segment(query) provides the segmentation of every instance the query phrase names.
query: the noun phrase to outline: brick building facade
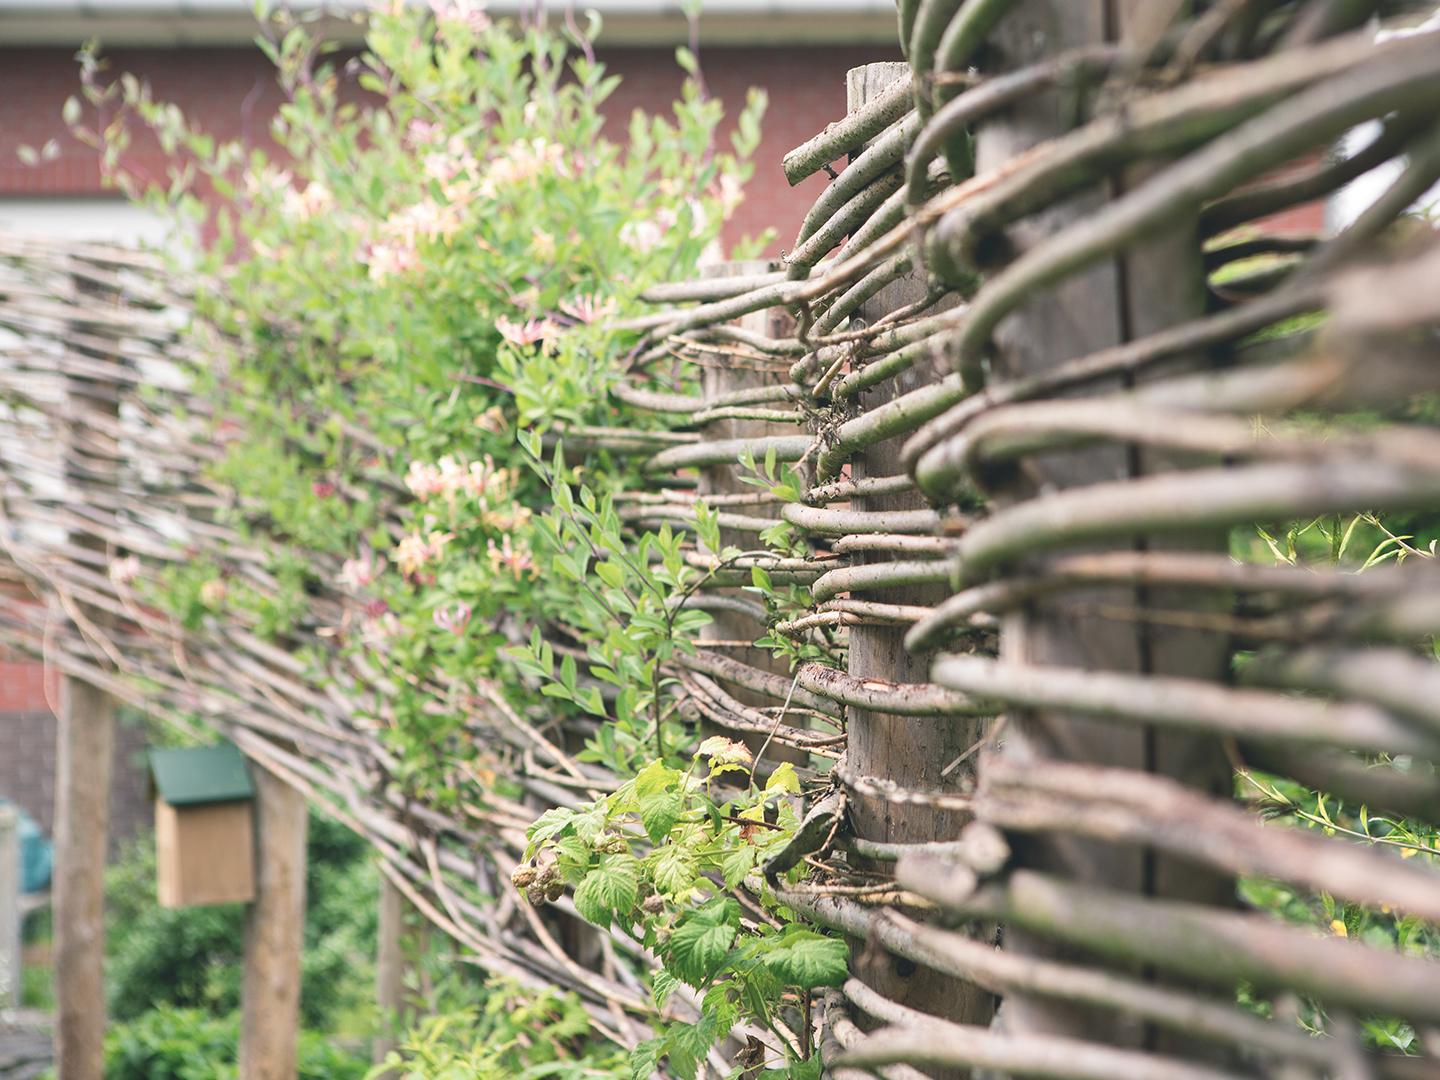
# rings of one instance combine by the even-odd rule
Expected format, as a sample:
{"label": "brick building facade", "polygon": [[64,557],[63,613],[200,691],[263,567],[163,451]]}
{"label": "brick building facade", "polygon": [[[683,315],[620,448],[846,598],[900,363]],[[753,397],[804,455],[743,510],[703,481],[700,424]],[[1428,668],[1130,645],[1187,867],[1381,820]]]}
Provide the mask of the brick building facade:
{"label": "brick building facade", "polygon": [[[112,196],[100,184],[97,154],[69,137],[60,116],[63,103],[78,90],[76,47],[88,37],[99,34],[111,74],[129,72],[150,83],[158,100],[175,102],[205,130],[219,138],[264,142],[269,121],[281,99],[268,61],[252,43],[254,24],[228,19],[218,26],[200,15],[209,9],[245,10],[245,0],[117,0],[95,5],[67,0],[0,0],[0,225],[12,227],[41,200],[50,202],[48,221],[71,204]],[[782,155],[845,113],[845,71],[864,62],[899,59],[891,0],[710,0],[701,21],[700,56],[707,91],[723,103],[729,119],[739,112],[751,86],[765,90],[770,101],[745,201],[726,230],[727,243],[775,227],[774,255],[790,245],[807,207],[824,187],[824,176],[814,176],[792,190],[780,170]],[[677,11],[646,2],[600,1],[606,27],[596,53],[622,82],[604,108],[613,132],[622,133],[632,109],[665,112],[679,93],[683,77],[674,53],[689,32]],[[37,11],[121,12],[171,7],[191,13],[155,24],[115,16],[35,16]],[[127,160],[158,179],[165,178],[165,160],[155,142],[138,138]],[[59,146],[59,157],[31,167],[15,156],[20,146],[41,147],[53,138]],[[156,44],[167,36],[185,43]]]}
{"label": "brick building facade", "polygon": [[[56,721],[50,707],[56,687],[47,696],[42,665],[23,658],[0,659],[0,798],[20,806],[48,836],[53,835],[56,738]],[[110,845],[112,852],[149,826],[148,775],[144,760],[146,738],[144,726],[139,717],[123,712],[116,729],[112,776]],[[16,603],[12,596],[0,595],[0,603]]]}

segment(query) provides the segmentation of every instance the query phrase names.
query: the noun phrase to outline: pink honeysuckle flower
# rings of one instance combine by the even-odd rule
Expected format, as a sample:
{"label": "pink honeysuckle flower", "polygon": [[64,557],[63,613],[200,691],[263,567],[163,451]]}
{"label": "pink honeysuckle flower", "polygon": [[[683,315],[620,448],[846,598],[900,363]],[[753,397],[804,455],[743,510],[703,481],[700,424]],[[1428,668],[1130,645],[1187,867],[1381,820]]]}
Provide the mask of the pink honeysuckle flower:
{"label": "pink honeysuckle flower", "polygon": [[450,154],[442,152],[436,152],[426,155],[423,162],[423,170],[427,179],[433,180],[440,183],[446,183],[450,181],[457,175],[461,168],[461,163]]}
{"label": "pink honeysuckle flower", "polygon": [[326,185],[317,181],[310,181],[303,190],[288,188],[284,193],[282,207],[284,214],[294,219],[307,220],[316,218],[326,214],[335,208],[336,202],[333,194]]}
{"label": "pink honeysuckle flower", "polygon": [[372,599],[366,603],[363,610],[366,616],[371,619],[378,619],[390,611],[389,603],[382,599]]}
{"label": "pink honeysuckle flower", "polygon": [[491,457],[487,454],[482,461],[470,462],[464,482],[465,491],[477,498],[484,496],[489,488],[498,482],[502,486],[507,481],[506,470],[497,470]]}
{"label": "pink honeysuckle flower", "polygon": [[111,560],[108,567],[108,575],[111,581],[118,585],[125,586],[131,585],[138,577],[141,571],[141,564],[139,558],[133,554],[125,557]]}
{"label": "pink honeysuckle flower", "polygon": [[527,346],[538,343],[549,337],[554,337],[558,329],[549,319],[532,319],[523,324],[518,324],[503,316],[496,318],[495,327],[505,340],[516,346]]}
{"label": "pink honeysuckle flower", "polygon": [[444,131],[443,124],[419,118],[411,119],[407,126],[406,135],[411,144],[417,146],[428,146],[438,143]]}
{"label": "pink honeysuckle flower", "polygon": [[458,602],[454,604],[438,608],[433,612],[432,619],[436,626],[457,636],[462,636],[471,619],[472,611],[470,606],[462,602]]}
{"label": "pink honeysuckle flower", "polygon": [[652,219],[645,220],[626,222],[622,227],[619,234],[620,241],[634,251],[641,254],[647,253],[660,244],[668,228],[659,221]]}
{"label": "pink honeysuckle flower", "polygon": [[493,569],[497,572],[504,570],[509,571],[518,581],[526,572],[535,577],[537,569],[531,554],[527,551],[514,548],[510,536],[506,535],[498,547],[493,540],[487,541],[487,554]]}
{"label": "pink honeysuckle flower", "polygon": [[439,203],[432,199],[426,198],[388,217],[384,225],[384,231],[394,245],[403,251],[413,252],[420,240],[440,240],[448,244],[463,224],[460,208],[450,203]]}
{"label": "pink honeysuckle flower", "polygon": [[480,0],[430,0],[430,7],[439,23],[452,22],[462,24],[475,33],[481,33],[490,26],[490,20],[485,11],[485,4]]}
{"label": "pink honeysuckle flower", "polygon": [[366,620],[360,629],[363,643],[373,649],[385,648],[391,640],[399,636],[402,631],[402,626],[394,613],[387,610]]}
{"label": "pink honeysuckle flower", "polygon": [[333,482],[326,480],[313,481],[311,485],[312,494],[319,499],[328,499],[335,495],[337,489]]}
{"label": "pink honeysuckle flower", "polygon": [[468,487],[468,476],[465,462],[447,454],[438,460],[437,467],[439,472],[441,491],[452,506],[458,493]]}
{"label": "pink honeysuckle flower", "polygon": [[413,576],[427,563],[442,556],[445,546],[454,538],[454,534],[432,530],[427,537],[422,538],[418,530],[402,538],[396,548],[396,563],[402,574]]}
{"label": "pink honeysuckle flower", "polygon": [[412,460],[403,481],[414,496],[422,502],[434,495],[444,493],[446,486],[445,479],[439,466]]}
{"label": "pink honeysuckle flower", "polygon": [[362,261],[367,265],[369,278],[376,283],[381,283],[391,276],[406,274],[419,269],[421,265],[419,255],[411,243],[381,241],[383,242],[367,244],[362,254]]}
{"label": "pink honeysuckle flower", "polygon": [[488,199],[497,199],[508,189],[519,188],[547,175],[569,177],[571,170],[565,148],[540,137],[516,140],[503,148],[490,159],[477,189],[481,196]]}
{"label": "pink honeysuckle flower", "polygon": [[615,305],[613,298],[607,298],[602,302],[597,294],[583,294],[570,301],[564,301],[559,305],[561,312],[573,318],[580,323],[589,324],[614,313]]}
{"label": "pink honeysuckle flower", "polygon": [[506,429],[506,420],[503,408],[497,405],[489,408],[475,417],[473,423],[479,429],[495,434],[501,434]]}
{"label": "pink honeysuckle flower", "polygon": [[716,195],[722,207],[722,214],[729,216],[743,202],[744,196],[743,185],[740,179],[736,174],[729,172],[722,172],[714,185]]}
{"label": "pink honeysuckle flower", "polygon": [[365,556],[345,560],[339,575],[339,582],[351,592],[359,592],[372,584],[383,570],[386,562],[382,556]]}
{"label": "pink honeysuckle flower", "polygon": [[427,549],[424,541],[417,532],[402,538],[395,550],[395,561],[402,574],[411,575],[418,571],[425,563],[427,556]]}
{"label": "pink honeysuckle flower", "polygon": [[504,510],[491,510],[481,514],[481,522],[487,528],[502,533],[514,532],[528,525],[533,515],[530,508],[509,503]]}
{"label": "pink honeysuckle flower", "polygon": [[252,199],[278,196],[283,200],[287,192],[294,192],[294,180],[290,171],[280,169],[273,165],[267,165],[257,171],[247,171],[243,181],[243,192]]}

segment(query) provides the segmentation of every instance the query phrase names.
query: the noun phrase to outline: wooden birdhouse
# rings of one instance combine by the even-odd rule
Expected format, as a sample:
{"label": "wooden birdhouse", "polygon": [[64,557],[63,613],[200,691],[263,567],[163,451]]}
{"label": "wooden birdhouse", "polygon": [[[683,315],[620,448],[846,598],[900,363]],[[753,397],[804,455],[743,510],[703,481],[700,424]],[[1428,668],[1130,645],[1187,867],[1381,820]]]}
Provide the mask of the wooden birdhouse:
{"label": "wooden birdhouse", "polygon": [[252,808],[255,794],[244,757],[232,743],[224,742],[209,747],[151,749],[149,756],[155,796],[158,901],[164,908],[251,901],[255,897],[254,844]]}

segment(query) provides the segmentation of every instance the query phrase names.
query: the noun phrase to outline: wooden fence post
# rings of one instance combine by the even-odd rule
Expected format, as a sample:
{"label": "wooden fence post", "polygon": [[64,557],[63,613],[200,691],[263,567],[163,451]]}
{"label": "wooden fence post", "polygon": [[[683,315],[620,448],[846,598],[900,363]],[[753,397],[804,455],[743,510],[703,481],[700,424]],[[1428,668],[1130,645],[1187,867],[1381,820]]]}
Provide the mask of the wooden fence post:
{"label": "wooden fence post", "polygon": [[18,812],[9,807],[0,807],[0,1011],[19,1008],[21,1004],[22,977],[20,896],[21,892],[21,859]]}
{"label": "wooden fence post", "polygon": [[405,1012],[404,975],[404,929],[405,917],[404,896],[383,872],[379,877],[376,969],[376,1002],[380,1032],[374,1039],[372,1061],[378,1065],[399,1044],[395,1034],[403,1023]]}
{"label": "wooden fence post", "polygon": [[[983,735],[985,720],[962,717],[928,717],[920,720],[852,707],[848,710],[847,766],[853,774],[924,791],[957,789],[964,773],[946,769]],[[991,995],[975,986],[873,949],[856,957],[856,974],[885,997],[953,1021],[986,1023],[992,1013]],[[899,804],[882,796],[850,792],[849,812],[856,835],[866,840],[899,843],[955,839],[966,820],[959,813],[924,805]],[[928,683],[931,656],[909,654],[904,647],[905,626],[861,624],[849,627],[848,672],[858,678],[903,684]],[[853,113],[910,73],[906,63],[890,62],[865,65],[847,72],[847,111]],[[870,446],[852,460],[853,479],[893,476],[905,472],[899,456],[903,435]],[[888,285],[860,308],[867,323],[925,296],[926,283],[912,274]],[[867,392],[867,409],[941,378],[934,364],[923,363]],[[865,512],[915,511],[928,505],[917,492],[856,497],[853,508]],[[946,590],[931,586],[868,591],[866,599],[899,604],[933,604],[944,598]]]}
{"label": "wooden fence post", "polygon": [[55,1048],[57,1075],[70,1080],[100,1080],[103,1072],[103,1043],[106,1021],[103,973],[104,941],[104,888],[114,731],[114,702],[109,695],[78,679],[66,678],[61,681],[61,707],[58,727],[53,894],[56,1015]]}
{"label": "wooden fence post", "polygon": [[[115,716],[115,699],[90,684],[66,675],[60,679],[55,792],[55,853],[53,877],[54,957],[56,1010],[55,1055],[57,1075],[68,1080],[101,1080],[106,1009],[103,975],[104,943],[104,875],[107,853]],[[67,487],[101,486],[117,467],[118,440],[113,434],[120,407],[109,388],[83,377],[68,374],[65,381],[71,416],[63,466]],[[79,321],[65,347],[83,355],[114,361],[114,349],[104,319],[95,324]],[[99,306],[120,303],[116,291],[98,285],[78,270],[72,279],[77,298]],[[70,536],[74,545],[101,553],[104,544],[83,532]],[[93,612],[87,616],[103,623],[105,613]]]}
{"label": "wooden fence post", "polygon": [[[1183,218],[1117,257],[1050,286],[999,324],[994,335],[996,372],[1007,380],[1037,374],[1070,359],[1202,315],[1206,298],[1197,220]],[[1006,663],[1174,675],[1224,682],[1228,663],[1228,642],[1218,634],[1110,620],[1092,614],[1101,605],[1184,607],[1195,599],[1118,587],[1069,592],[1061,599],[1039,599],[1003,621],[1001,657]],[[1218,795],[1228,791],[1231,774],[1217,739],[1149,728],[1124,728],[1060,711],[1015,712],[1011,713],[1004,753],[1020,761],[1055,759],[1157,772]],[[1021,863],[1115,890],[1226,906],[1233,903],[1233,885],[1227,878],[1147,849],[1067,839],[1062,843],[1036,836],[1016,852]],[[993,42],[1012,70],[1073,49],[1144,33],[1148,5],[1137,0],[1020,0],[1000,23]],[[1002,1008],[1006,1032],[1048,1032],[1182,1053],[1171,1037],[1106,1013],[1012,993]],[[1032,94],[976,133],[976,165],[980,175],[1000,169],[1015,156],[1074,125],[1072,90]],[[1027,464],[1025,484],[1000,496],[1001,503],[1033,495],[1036,485],[1059,490],[1174,468],[1163,455],[1110,445],[1034,459]],[[1019,252],[1092,213],[1139,176],[1122,175],[1012,226],[1006,239]],[[1177,546],[1193,550],[1225,551],[1225,533],[1204,531],[1178,540],[1146,538],[1137,549]],[[1056,955],[1055,947],[1013,932],[1006,945],[1018,952]]]}
{"label": "wooden fence post", "polygon": [[[702,467],[698,488],[700,497],[721,497],[710,509],[759,518],[778,518],[782,504],[778,500],[724,505],[724,497],[753,497],[761,490],[741,480],[744,471],[738,463]],[[744,358],[728,359],[718,353],[716,359],[701,368],[702,399],[709,405],[730,394],[773,385],[776,375],[757,363],[748,367]],[[713,589],[697,602],[723,597],[710,612],[713,622],[699,632],[700,641],[756,640],[765,632],[764,617],[719,605],[725,599],[746,602],[743,589]],[[728,418],[712,420],[704,426],[705,441],[791,435],[796,432],[794,426],[765,420]],[[765,337],[782,338],[793,332],[794,319],[781,308],[773,308],[741,316],[732,325]],[[765,648],[727,648],[726,655],[751,667],[788,676],[789,663]],[[702,269],[701,279],[764,274],[777,268],[774,264],[759,260],[722,262]],[[809,756],[801,750],[771,743],[765,751],[767,761],[756,763],[762,775],[781,762],[806,763]],[[722,526],[721,544],[751,551],[760,546],[758,532]],[[732,686],[733,697],[746,704],[760,706],[773,704],[765,695]],[[741,737],[754,753],[770,741],[759,733]],[[732,734],[708,721],[701,724],[702,732]],[[775,367],[788,366],[788,362],[773,360]],[[789,720],[790,724],[804,727],[804,721]]]}
{"label": "wooden fence post", "polygon": [[305,873],[308,820],[305,795],[260,767],[255,770],[256,897],[247,910],[245,929],[240,1066],[241,1080],[295,1080],[299,1029],[300,967],[305,916]]}

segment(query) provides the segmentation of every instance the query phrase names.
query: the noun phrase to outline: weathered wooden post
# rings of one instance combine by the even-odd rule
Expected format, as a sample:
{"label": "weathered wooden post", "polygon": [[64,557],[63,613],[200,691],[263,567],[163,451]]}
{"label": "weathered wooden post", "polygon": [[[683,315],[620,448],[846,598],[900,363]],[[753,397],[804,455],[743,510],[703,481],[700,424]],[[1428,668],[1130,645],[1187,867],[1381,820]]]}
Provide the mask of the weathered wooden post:
{"label": "weathered wooden post", "polygon": [[[945,770],[983,735],[985,721],[966,717],[908,717],[851,707],[848,711],[848,768],[856,775],[930,793],[957,789],[963,773]],[[992,1008],[990,996],[979,988],[875,950],[866,950],[856,958],[856,974],[885,997],[944,1018],[972,1023],[988,1022]],[[849,799],[850,820],[858,838],[890,844],[956,839],[966,820],[959,813],[921,804],[900,804],[878,795],[851,792]],[[849,628],[848,672],[856,678],[900,684],[927,683],[931,656],[911,654],[903,647],[906,626],[859,624]],[[847,75],[847,111],[853,113],[910,74],[908,64],[886,62],[854,68]],[[869,446],[852,460],[852,479],[895,476],[905,471],[900,459],[901,436]],[[868,323],[923,297],[927,285],[912,274],[887,286],[859,308]],[[933,363],[922,363],[866,392],[865,405],[869,409],[941,378]],[[897,494],[869,495],[853,499],[853,509],[868,512],[915,511],[928,506],[914,490]],[[869,591],[864,598],[894,604],[932,604],[945,597],[945,589],[924,586]]]}
{"label": "weathered wooden post", "polygon": [[55,857],[53,892],[56,1017],[55,1040],[57,1075],[78,1080],[99,1080],[103,1072],[103,1043],[106,1021],[103,975],[104,939],[104,889],[114,728],[114,703],[110,696],[81,680],[62,679],[57,751]]}
{"label": "weathered wooden post", "polygon": [[21,860],[18,813],[10,807],[0,807],[0,1010],[19,1007],[21,1002],[22,977],[20,896],[21,892]]}
{"label": "weathered wooden post", "polygon": [[296,1076],[299,1027],[300,968],[305,914],[305,869],[308,820],[305,795],[262,768],[253,770],[256,791],[255,824],[256,895],[246,914],[245,932],[240,1067],[241,1080],[292,1080]]}
{"label": "weathered wooden post", "polygon": [[[55,1050],[57,1075],[69,1080],[100,1080],[103,1070],[103,1043],[106,1021],[103,975],[104,939],[104,877],[107,849],[116,702],[110,695],[72,676],[60,679],[55,792],[55,852],[53,894],[56,1005]],[[118,400],[88,378],[66,376],[69,439],[63,465],[66,486],[83,487],[101,483],[116,470],[118,441],[111,436],[119,416]],[[105,323],[78,323],[67,347],[87,356],[114,362],[114,352],[104,345]],[[97,305],[119,302],[116,294],[75,273],[75,292]],[[81,533],[70,538],[73,544],[99,552],[104,548],[96,537]],[[96,612],[90,615],[103,624],[106,615]]]}
{"label": "weathered wooden post", "polygon": [[[759,489],[744,482],[740,465],[734,463],[702,467],[698,489],[700,497],[715,499],[712,510],[763,519],[779,517],[781,502],[768,500],[727,505],[726,499],[753,499]],[[774,385],[774,374],[723,359],[701,369],[702,397],[709,407],[730,395]],[[699,632],[700,641],[757,640],[765,631],[763,619],[736,608],[717,606],[710,612],[714,621]],[[733,418],[712,419],[704,427],[706,441],[793,435],[796,428],[773,420]],[[786,336],[793,330],[793,319],[782,309],[769,309],[745,315],[733,323],[737,328],[772,339]],[[750,667],[787,675],[788,663],[764,648],[729,648],[725,654]],[[706,268],[701,279],[767,274],[777,268],[774,264],[759,260],[723,262]],[[759,546],[758,531],[721,526],[721,544],[751,551]],[[764,752],[770,763],[808,761],[804,751],[771,743]],[[731,691],[741,703],[759,706],[773,704],[766,696],[734,686]],[[728,598],[743,603],[743,590],[709,590],[706,596]],[[755,753],[769,741],[764,734],[745,735],[744,740]],[[804,726],[793,718],[786,721],[793,726]],[[701,730],[712,730],[707,721]],[[762,772],[770,767],[760,762]]]}
{"label": "weathered wooden post", "polygon": [[[1205,295],[1198,227],[1194,218],[1181,218],[1160,234],[1041,293],[1001,322],[994,336],[996,373],[1010,379],[1041,373],[1071,359],[1202,315]],[[1100,605],[1180,607],[1195,600],[1118,587],[1067,593],[1062,599],[1039,599],[1005,620],[1001,637],[1001,659],[1016,664],[1177,675],[1224,682],[1228,661],[1227,644],[1221,635],[1099,618],[1087,612]],[[1004,752],[1019,760],[1063,759],[1156,772],[1216,794],[1228,790],[1231,774],[1217,739],[1172,731],[1117,726],[1067,713],[1012,712]],[[1114,890],[1224,905],[1234,902],[1230,880],[1147,849],[1068,840],[1064,848],[1038,836],[1017,852],[1021,862]],[[993,42],[1012,70],[1073,49],[1143,34],[1147,5],[1139,0],[1019,0],[1000,23]],[[999,169],[1018,154],[1074,126],[1072,91],[1057,90],[1031,95],[977,131],[976,164],[979,175]],[[1014,993],[1003,1004],[1005,1031],[1073,1034],[1121,1044],[1175,1046],[1119,1017]],[[1157,454],[1118,445],[1037,458],[1027,466],[1027,483],[1060,489],[1158,472],[1174,465]],[[1137,177],[1117,176],[1106,184],[1027,219],[1008,230],[1007,239],[1019,252],[1092,213]],[[1224,533],[1202,532],[1164,545],[1224,552]],[[1054,948],[1015,932],[1006,942],[1017,951],[1053,954]],[[1033,487],[1009,491],[1010,500],[1033,495]],[[1136,547],[1155,550],[1160,541],[1148,538]]]}
{"label": "weathered wooden post", "polygon": [[405,1013],[404,972],[404,940],[405,898],[387,876],[381,873],[379,879],[376,969],[376,1004],[381,1028],[374,1041],[372,1059],[375,1064],[381,1064],[398,1043],[395,1033],[403,1024]]}

